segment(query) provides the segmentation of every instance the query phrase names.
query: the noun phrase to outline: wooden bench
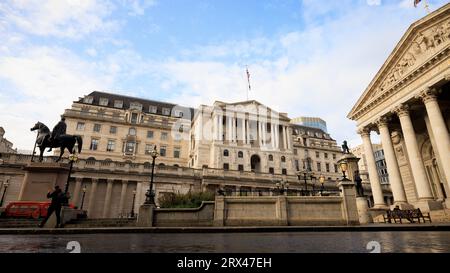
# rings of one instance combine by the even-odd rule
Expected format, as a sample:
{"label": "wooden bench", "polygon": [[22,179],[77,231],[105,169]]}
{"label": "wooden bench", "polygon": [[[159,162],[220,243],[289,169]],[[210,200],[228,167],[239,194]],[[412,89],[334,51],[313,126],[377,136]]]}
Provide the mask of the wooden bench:
{"label": "wooden bench", "polygon": [[386,223],[404,223],[401,221],[405,219],[407,220],[411,223],[416,223],[416,221],[419,223],[429,221],[431,224],[431,218],[429,213],[423,214],[420,209],[406,210],[396,209],[392,209],[394,210],[387,210],[385,215],[383,215],[384,221]]}

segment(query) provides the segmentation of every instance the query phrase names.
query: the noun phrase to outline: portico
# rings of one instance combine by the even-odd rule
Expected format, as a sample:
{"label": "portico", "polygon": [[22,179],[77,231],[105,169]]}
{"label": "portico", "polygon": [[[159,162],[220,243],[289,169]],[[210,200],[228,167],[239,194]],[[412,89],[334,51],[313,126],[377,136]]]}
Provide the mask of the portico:
{"label": "portico", "polygon": [[449,133],[450,117],[450,3],[413,24],[408,30],[347,117],[357,122],[358,132],[361,136],[367,158],[369,177],[376,207],[384,206],[373,154],[370,133],[377,132],[380,136],[391,184],[395,205],[409,204],[427,211],[450,206],[450,138]]}

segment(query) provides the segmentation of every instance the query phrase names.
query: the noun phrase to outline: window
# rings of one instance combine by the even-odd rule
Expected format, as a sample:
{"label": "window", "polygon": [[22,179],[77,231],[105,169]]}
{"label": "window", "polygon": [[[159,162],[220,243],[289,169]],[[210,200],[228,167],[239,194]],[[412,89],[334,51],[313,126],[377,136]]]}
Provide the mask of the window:
{"label": "window", "polygon": [[296,171],[300,171],[299,160],[295,160],[295,165]]}
{"label": "window", "polygon": [[107,147],[106,151],[107,150],[109,152],[111,152],[115,150],[115,141],[113,140],[108,140]]}
{"label": "window", "polygon": [[134,128],[129,128],[129,133],[128,134],[132,136],[135,136],[136,134],[136,129]]}
{"label": "window", "polygon": [[125,153],[128,154],[134,154],[136,144],[134,143],[136,142],[127,142],[125,148]]}
{"label": "window", "polygon": [[115,126],[111,126],[110,129],[110,134],[116,134],[117,131],[117,127]]}
{"label": "window", "polygon": [[336,154],[332,154],[332,158],[335,159],[336,159]]}
{"label": "window", "polygon": [[336,164],[334,164],[334,169],[335,173],[338,173],[338,165]]}
{"label": "window", "polygon": [[329,163],[326,163],[326,172],[330,172],[330,167]]}
{"label": "window", "polygon": [[281,162],[284,162],[282,163],[286,162],[286,157],[284,156],[281,157]]}
{"label": "window", "polygon": [[88,96],[84,98],[83,102],[88,104],[92,104],[93,102],[93,97],[92,96]]}
{"label": "window", "polygon": [[107,106],[109,101],[108,98],[100,98],[99,101],[99,105],[103,106]]}
{"label": "window", "polygon": [[170,108],[162,108],[162,114],[167,116],[170,115]]}
{"label": "window", "polygon": [[316,158],[320,158],[320,153],[318,152],[316,152]]}
{"label": "window", "polygon": [[167,150],[166,146],[161,146],[160,149],[160,156],[166,156],[166,148]]}
{"label": "window", "polygon": [[99,141],[97,140],[99,139],[92,139],[91,142],[90,146],[90,150],[94,150],[93,151],[97,150]]}
{"label": "window", "polygon": [[238,166],[238,171],[244,171],[244,165],[240,164]]}
{"label": "window", "polygon": [[147,154],[147,155],[151,153],[153,151],[154,147],[154,145],[150,144],[146,144],[145,147],[145,154]]}
{"label": "window", "polygon": [[147,138],[152,139],[154,136],[154,132],[152,131],[147,131]]}
{"label": "window", "polygon": [[327,159],[328,159],[328,153],[324,153],[324,158]]}
{"label": "window", "polygon": [[136,124],[138,120],[138,114],[136,113],[132,113],[131,116],[131,123]]}
{"label": "window", "polygon": [[123,101],[119,100],[115,100],[114,103],[114,107],[117,108],[122,108],[123,106]]}
{"label": "window", "polygon": [[269,173],[272,174],[274,174],[274,168],[272,167],[269,168]]}
{"label": "window", "polygon": [[223,152],[223,156],[228,157],[229,155],[229,151],[225,149]]}
{"label": "window", "polygon": [[273,155],[270,154],[268,157],[269,162],[270,161],[273,161]]}
{"label": "window", "polygon": [[293,151],[294,155],[297,155],[298,154],[297,149],[294,149]]}
{"label": "window", "polygon": [[173,154],[174,158],[180,158],[180,154],[181,152],[179,147],[175,147],[174,150]]}
{"label": "window", "polygon": [[317,171],[319,171],[320,173],[321,169],[321,164],[319,161],[317,164]]}
{"label": "window", "polygon": [[164,126],[168,126],[168,119],[164,118],[163,120],[162,118],[162,125]]}
{"label": "window", "polygon": [[152,113],[157,113],[157,106],[150,105],[149,108],[149,112]]}
{"label": "window", "polygon": [[174,115],[175,117],[179,117],[179,118],[183,117],[183,112],[180,110],[174,110]]}
{"label": "window", "polygon": [[283,168],[282,171],[282,175],[287,175],[287,169]]}
{"label": "window", "polygon": [[85,123],[83,122],[78,122],[77,125],[76,130],[79,131],[84,131],[85,127]]}
{"label": "window", "polygon": [[142,104],[141,104],[137,102],[131,102],[130,104],[130,108],[131,110],[135,110],[142,111]]}
{"label": "window", "polygon": [[303,138],[303,144],[304,146],[308,146],[307,143],[307,139],[305,138]]}
{"label": "window", "polygon": [[166,141],[168,138],[168,133],[166,132],[161,132],[161,140]]}
{"label": "window", "polygon": [[229,164],[228,163],[224,163],[223,165],[223,169],[225,170],[229,170]]}
{"label": "window", "polygon": [[101,128],[101,125],[99,124],[94,124],[93,131],[96,132],[100,132]]}
{"label": "window", "polygon": [[238,158],[243,158],[243,153],[244,152],[240,151],[238,153]]}

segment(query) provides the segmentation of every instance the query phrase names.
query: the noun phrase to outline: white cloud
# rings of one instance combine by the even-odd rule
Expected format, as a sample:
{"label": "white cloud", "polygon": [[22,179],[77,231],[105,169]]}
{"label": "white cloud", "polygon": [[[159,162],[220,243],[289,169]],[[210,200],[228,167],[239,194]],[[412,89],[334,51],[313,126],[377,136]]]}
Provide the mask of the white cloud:
{"label": "white cloud", "polygon": [[51,36],[78,39],[86,35],[96,32],[106,33],[115,30],[119,27],[120,22],[106,19],[115,7],[111,3],[105,0],[50,0],[46,1],[36,0],[8,0],[0,3],[0,21],[4,21],[12,27],[16,27],[21,30],[35,35],[46,36]]}
{"label": "white cloud", "polygon": [[145,14],[145,10],[158,4],[156,0],[122,0],[123,5],[125,6],[130,10],[128,14],[132,16],[141,16]]}
{"label": "white cloud", "polygon": [[377,6],[381,5],[381,0],[367,0],[367,4],[370,6]]}

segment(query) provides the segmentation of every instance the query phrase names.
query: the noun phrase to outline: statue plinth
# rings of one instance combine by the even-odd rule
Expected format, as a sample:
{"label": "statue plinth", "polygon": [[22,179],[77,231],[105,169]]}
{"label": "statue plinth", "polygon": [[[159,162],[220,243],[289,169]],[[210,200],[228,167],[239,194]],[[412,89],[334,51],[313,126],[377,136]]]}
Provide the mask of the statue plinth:
{"label": "statue plinth", "polygon": [[62,190],[66,184],[69,170],[68,164],[60,163],[36,162],[31,162],[22,168],[25,170],[25,174],[19,196],[18,201],[48,201],[47,197],[46,197],[48,190],[53,190],[54,186],[58,185]]}

